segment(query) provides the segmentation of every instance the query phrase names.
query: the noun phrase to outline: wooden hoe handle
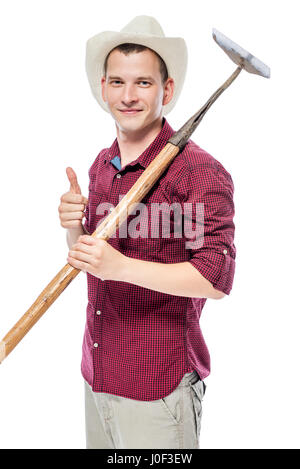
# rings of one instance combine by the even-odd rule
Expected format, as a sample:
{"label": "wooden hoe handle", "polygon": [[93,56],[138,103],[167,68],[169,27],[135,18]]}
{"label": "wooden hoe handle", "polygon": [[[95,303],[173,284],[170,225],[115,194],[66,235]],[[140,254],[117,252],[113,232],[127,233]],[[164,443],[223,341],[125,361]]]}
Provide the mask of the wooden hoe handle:
{"label": "wooden hoe handle", "polygon": [[[133,211],[136,204],[140,202],[179,152],[180,148],[168,142],[166,145],[150,164],[132,187],[115,208],[103,221],[93,233],[92,236],[106,240],[112,236],[123,222]],[[79,273],[81,269],[77,269],[67,263],[50,282],[27,311],[11,329],[5,336],[0,343],[0,363],[3,361],[51,305]]]}
{"label": "wooden hoe handle", "polygon": [[[229,78],[224,82],[201,108],[198,112],[191,117],[178,131],[174,133],[165,146],[161,151],[143,172],[136,182],[111,213],[103,221],[95,231],[92,236],[106,240],[110,238],[127,217],[133,212],[136,203],[140,202],[179,152],[185,145],[191,135],[197,127],[210,107],[229,85],[234,81],[241,71],[243,67],[239,65]],[[80,270],[75,268],[67,263],[47,286],[28,310],[5,336],[0,343],[0,363],[2,362],[61,293],[78,274]]]}

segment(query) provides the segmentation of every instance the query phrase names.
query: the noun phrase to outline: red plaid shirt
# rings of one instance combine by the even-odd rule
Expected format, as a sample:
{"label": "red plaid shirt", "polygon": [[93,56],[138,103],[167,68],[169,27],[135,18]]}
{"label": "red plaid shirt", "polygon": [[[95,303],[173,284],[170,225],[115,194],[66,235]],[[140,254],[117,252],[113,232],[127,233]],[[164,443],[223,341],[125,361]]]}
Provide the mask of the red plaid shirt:
{"label": "red plaid shirt", "polygon": [[[83,376],[96,392],[103,392],[143,401],[156,400],[166,396],[176,388],[185,373],[196,370],[202,380],[210,373],[210,358],[199,324],[201,313],[207,298],[190,298],[166,294],[121,281],[101,280],[87,273],[88,294],[87,319],[83,342],[83,351],[81,368]],[[233,182],[230,175],[219,162],[190,140],[177,156],[141,202],[147,206],[151,221],[150,204],[165,202],[169,205],[175,201],[182,206],[186,203],[192,203],[192,226],[196,224],[194,207],[199,203],[204,203],[204,238],[201,247],[186,248],[186,236],[174,238],[175,223],[171,216],[169,237],[163,236],[160,228],[159,237],[151,237],[149,222],[149,237],[122,237],[117,229],[116,235],[108,240],[112,246],[127,256],[152,262],[169,263],[189,262],[217,289],[229,294],[232,287],[235,267],[234,224]],[[134,161],[128,164],[122,169],[118,169],[119,149],[116,138],[110,148],[101,151],[90,168],[89,199],[84,226],[91,235],[108,212],[101,214],[97,207],[104,202],[109,202],[115,207],[141,175],[145,169],[165,145],[174,132],[164,117],[162,130],[146,150]],[[137,215],[132,213],[127,220],[128,225]]]}

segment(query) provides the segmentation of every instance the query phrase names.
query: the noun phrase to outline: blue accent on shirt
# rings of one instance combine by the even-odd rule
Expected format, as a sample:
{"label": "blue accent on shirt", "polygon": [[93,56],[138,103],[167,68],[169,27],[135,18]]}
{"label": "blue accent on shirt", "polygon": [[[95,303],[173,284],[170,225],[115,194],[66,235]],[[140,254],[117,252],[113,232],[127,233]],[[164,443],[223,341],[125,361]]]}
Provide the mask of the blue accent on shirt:
{"label": "blue accent on shirt", "polygon": [[119,170],[121,170],[121,161],[119,156],[117,154],[110,162]]}

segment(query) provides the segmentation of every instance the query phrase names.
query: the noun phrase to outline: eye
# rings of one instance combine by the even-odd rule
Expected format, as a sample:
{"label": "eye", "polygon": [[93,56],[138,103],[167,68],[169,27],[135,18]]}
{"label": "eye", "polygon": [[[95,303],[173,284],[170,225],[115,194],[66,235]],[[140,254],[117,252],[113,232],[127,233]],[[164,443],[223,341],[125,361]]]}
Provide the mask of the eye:
{"label": "eye", "polygon": [[123,83],[122,82],[121,80],[120,80],[112,80],[111,79],[110,84],[117,86],[118,86]]}
{"label": "eye", "polygon": [[149,85],[151,85],[151,83],[147,81],[139,81],[138,84],[140,84],[145,87]]}

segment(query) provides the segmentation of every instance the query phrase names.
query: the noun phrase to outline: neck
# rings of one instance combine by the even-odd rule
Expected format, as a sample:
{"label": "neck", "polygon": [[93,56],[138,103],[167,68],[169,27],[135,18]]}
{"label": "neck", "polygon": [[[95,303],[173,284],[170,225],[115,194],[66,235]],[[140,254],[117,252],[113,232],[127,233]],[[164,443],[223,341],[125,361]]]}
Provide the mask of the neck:
{"label": "neck", "polygon": [[162,116],[158,120],[151,124],[151,127],[146,127],[136,132],[126,132],[119,128],[117,124],[116,125],[117,139],[120,151],[121,164],[122,168],[127,164],[133,161],[139,157],[139,155],[143,153],[146,148],[150,145],[160,132],[162,128]]}

